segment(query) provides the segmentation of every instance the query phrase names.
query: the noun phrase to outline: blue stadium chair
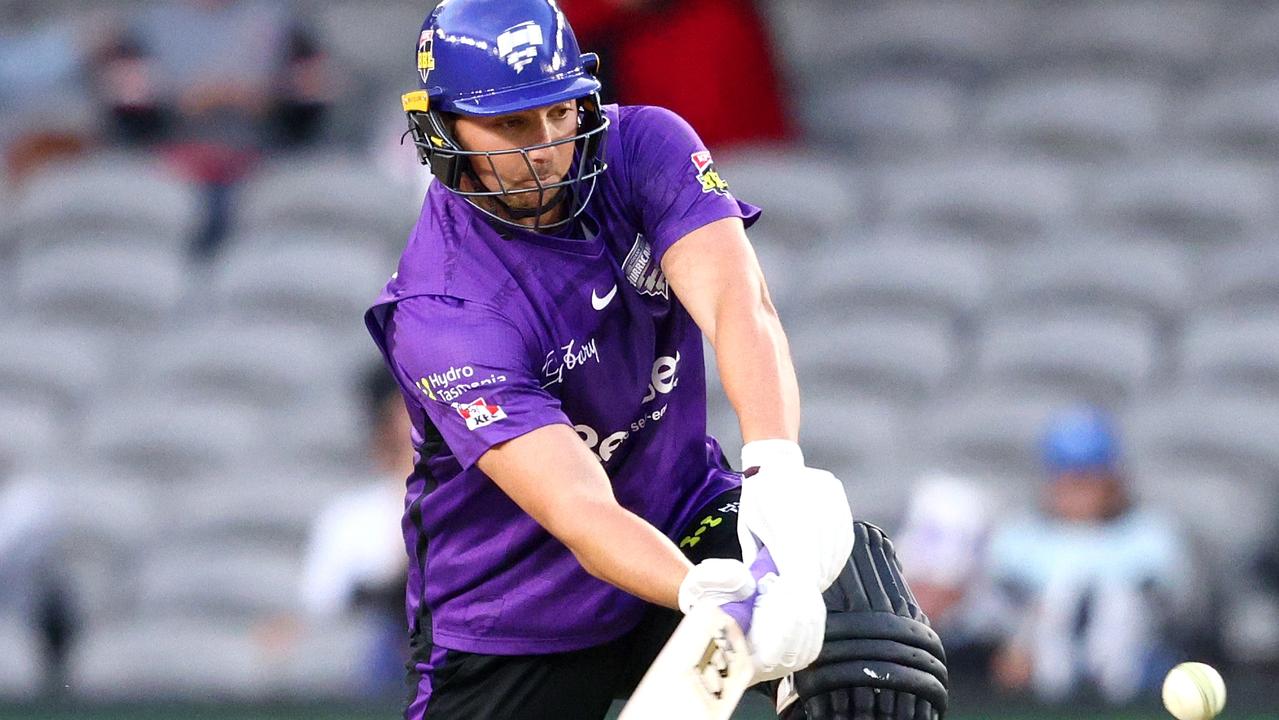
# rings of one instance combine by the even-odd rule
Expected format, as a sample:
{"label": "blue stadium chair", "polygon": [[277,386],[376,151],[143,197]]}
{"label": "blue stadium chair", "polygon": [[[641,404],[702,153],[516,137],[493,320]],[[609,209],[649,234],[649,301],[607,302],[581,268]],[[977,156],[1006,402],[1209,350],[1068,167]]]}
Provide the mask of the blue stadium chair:
{"label": "blue stadium chair", "polygon": [[[1279,152],[1279,77],[1271,74],[1261,78],[1244,77],[1229,74],[1188,99],[1174,116],[1178,133],[1191,142],[1196,142],[1243,157],[1255,157],[1259,154],[1274,158]],[[1276,65],[1279,65],[1279,46],[1273,52]]]}
{"label": "blue stadium chair", "polygon": [[78,700],[98,702],[157,701],[217,702],[262,700],[267,696],[272,670],[252,629],[247,623],[208,618],[197,615],[179,616],[164,617],[146,616],[89,626],[86,633],[73,649],[69,685]]}
{"label": "blue stadium chair", "polygon": [[1091,184],[1084,219],[1119,232],[1157,233],[1192,243],[1218,244],[1246,237],[1273,220],[1274,210],[1273,198],[1279,193],[1273,174],[1263,166],[1251,162],[1210,159],[1186,154],[1112,169]]}
{"label": "blue stadium chair", "polygon": [[1158,349],[1155,331],[1150,323],[1137,319],[1094,317],[1072,313],[1053,318],[1017,317],[993,319],[984,324],[975,374],[985,383],[1023,390],[1044,390],[1102,405],[1120,403],[1149,384],[1158,367]]}
{"label": "blue stadium chair", "polygon": [[1236,316],[1205,312],[1188,321],[1182,335],[1180,349],[1181,384],[1253,394],[1279,400],[1279,314]]}
{"label": "blue stadium chair", "polygon": [[170,320],[187,289],[188,275],[183,256],[170,250],[152,247],[104,246],[83,243],[60,245],[21,255],[17,271],[17,290],[21,316],[41,323],[88,328],[112,327],[117,331],[145,332],[157,330]]}
{"label": "blue stadium chair", "polygon": [[265,166],[244,185],[234,225],[238,232],[261,231],[343,233],[371,234],[384,239],[385,248],[401,248],[420,211],[421,197],[392,181],[364,159],[323,154],[276,161]]}
{"label": "blue stadium chair", "polygon": [[814,254],[803,274],[807,284],[797,290],[796,297],[802,297],[803,314],[794,316],[797,329],[806,323],[819,328],[823,323],[840,322],[850,317],[869,315],[962,321],[970,319],[986,300],[989,281],[986,254],[982,248],[963,243],[914,241],[883,234],[868,244],[847,244],[837,252]]}
{"label": "blue stadium chair", "polygon": [[1167,327],[1180,319],[1189,303],[1192,283],[1189,258],[1184,249],[1167,243],[1142,242],[1132,238],[1103,238],[1066,236],[1016,249],[1004,257],[995,273],[989,310],[992,315],[1052,316],[1071,315],[1084,317],[1133,316],[1145,318]]}
{"label": "blue stadium chair", "polygon": [[1066,167],[1032,159],[964,152],[953,156],[936,157],[884,168],[881,186],[884,218],[889,222],[921,225],[990,242],[1018,242],[1040,237],[1072,216],[1079,201],[1076,179]]}
{"label": "blue stadium chair", "polygon": [[959,140],[965,129],[968,95],[960,84],[937,78],[920,78],[891,75],[869,78],[860,73],[854,76],[825,77],[820,92],[812,92],[797,107],[808,141],[826,144],[845,152],[853,150],[858,156],[895,157],[951,148]]}
{"label": "blue stadium chair", "polygon": [[859,317],[855,315],[840,323],[802,326],[789,334],[791,351],[802,387],[845,388],[860,397],[875,397],[900,404],[910,404],[925,400],[945,385],[959,365],[959,352],[950,323],[933,320],[874,317]]}
{"label": "blue stadium chair", "polygon": [[1088,0],[1076,3],[1037,3],[1036,31],[1030,34],[1022,60],[1027,64],[1049,66],[1080,65],[1156,75],[1198,70],[1211,58],[1224,4],[1191,0]]}
{"label": "blue stadium chair", "polygon": [[14,230],[25,248],[38,247],[61,243],[111,245],[129,243],[178,252],[185,250],[201,217],[202,205],[196,190],[189,184],[166,173],[152,159],[139,155],[104,153],[77,161],[55,164],[40,170],[24,184],[14,211]]}
{"label": "blue stadium chair", "polygon": [[1057,72],[1016,76],[999,84],[984,99],[979,122],[980,132],[998,145],[1061,156],[1101,159],[1133,154],[1149,146],[1158,135],[1167,109],[1167,89],[1154,82],[1118,74],[1103,76]]}

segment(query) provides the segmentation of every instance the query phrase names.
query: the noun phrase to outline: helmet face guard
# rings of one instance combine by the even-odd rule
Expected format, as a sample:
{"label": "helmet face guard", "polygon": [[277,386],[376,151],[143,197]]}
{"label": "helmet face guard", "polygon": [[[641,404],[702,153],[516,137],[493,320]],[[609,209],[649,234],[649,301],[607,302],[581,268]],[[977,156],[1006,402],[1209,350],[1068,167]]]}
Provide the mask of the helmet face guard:
{"label": "helmet face guard", "polygon": [[[599,176],[605,171],[604,138],[609,124],[600,107],[597,55],[582,52],[557,0],[442,0],[423,22],[416,49],[419,90],[403,95],[403,107],[408,117],[408,130],[420,158],[445,188],[462,197],[490,219],[514,227],[538,231],[564,226],[583,212],[594,191]],[[452,134],[451,116],[501,116],[540,108],[575,100],[579,111],[577,133],[546,143],[497,151],[465,150]],[[546,182],[538,177],[529,152],[562,146],[573,142],[575,151],[572,169],[562,178]],[[519,155],[537,186],[510,189],[497,172],[497,160]],[[475,170],[487,163],[500,185],[496,189],[484,186]],[[537,199],[533,208],[514,208],[507,200],[520,195]],[[561,209],[556,220],[543,223],[543,216]]]}
{"label": "helmet face guard", "polygon": [[[433,174],[444,187],[467,200],[474,207],[492,220],[516,227],[538,231],[556,228],[568,224],[584,211],[593,194],[598,177],[607,169],[603,141],[610,122],[602,114],[597,93],[578,100],[579,119],[578,132],[568,137],[539,144],[494,151],[475,151],[463,149],[453,136],[442,112],[430,109],[428,100],[421,91],[404,95],[403,100],[409,126],[406,135],[411,137],[421,163],[430,167]],[[539,178],[530,156],[533,151],[563,146],[570,143],[575,145],[573,165],[563,179],[547,182]],[[507,187],[497,170],[495,158],[519,155],[537,186],[515,190]],[[485,188],[474,169],[474,162],[487,162],[499,184],[499,189]],[[533,208],[513,208],[505,201],[506,197],[536,194],[537,202]],[[543,222],[543,216],[562,206],[568,206],[563,216],[552,222]],[[499,215],[485,199],[497,206],[505,216]],[[463,188],[463,178],[470,179],[471,188]],[[518,221],[533,218],[532,225]]]}

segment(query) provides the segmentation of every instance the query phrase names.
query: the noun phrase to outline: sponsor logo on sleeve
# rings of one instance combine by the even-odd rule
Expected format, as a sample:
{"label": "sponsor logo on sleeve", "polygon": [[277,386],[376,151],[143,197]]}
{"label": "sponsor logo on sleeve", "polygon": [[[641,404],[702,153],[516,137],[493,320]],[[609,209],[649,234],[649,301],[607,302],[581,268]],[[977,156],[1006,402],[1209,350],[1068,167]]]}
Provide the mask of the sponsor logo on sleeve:
{"label": "sponsor logo on sleeve", "polygon": [[709,151],[704,150],[691,154],[691,160],[697,172],[697,178],[704,193],[714,192],[723,195],[728,193],[729,186],[721,177],[715,168],[713,159]]}
{"label": "sponsor logo on sleeve", "polygon": [[475,379],[476,372],[473,366],[465,365],[460,367],[452,366],[443,371],[432,373],[420,379],[416,384],[432,401],[451,402],[456,400],[468,391],[481,387],[505,382],[508,378],[504,374],[494,373],[485,378]]}
{"label": "sponsor logo on sleeve", "polygon": [[635,242],[623,262],[623,272],[630,284],[642,295],[669,299],[669,290],[667,281],[658,263],[654,261],[651,245],[642,234],[637,234]]}
{"label": "sponsor logo on sleeve", "polygon": [[452,405],[461,417],[465,420],[468,430],[474,431],[505,419],[507,415],[499,405],[487,403],[482,397],[470,403],[453,403]]}

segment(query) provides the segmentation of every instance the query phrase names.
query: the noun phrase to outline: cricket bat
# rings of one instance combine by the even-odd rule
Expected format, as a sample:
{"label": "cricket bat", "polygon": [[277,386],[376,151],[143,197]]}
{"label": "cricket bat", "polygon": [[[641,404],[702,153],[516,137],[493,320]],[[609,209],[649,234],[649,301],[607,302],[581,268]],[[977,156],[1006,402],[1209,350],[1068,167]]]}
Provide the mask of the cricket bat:
{"label": "cricket bat", "polygon": [[[755,599],[754,596],[718,607],[697,606],[680,623],[641,680],[617,720],[728,720],[750,683],[754,670],[746,637],[748,633]],[[777,569],[764,547],[750,567],[756,580]]]}

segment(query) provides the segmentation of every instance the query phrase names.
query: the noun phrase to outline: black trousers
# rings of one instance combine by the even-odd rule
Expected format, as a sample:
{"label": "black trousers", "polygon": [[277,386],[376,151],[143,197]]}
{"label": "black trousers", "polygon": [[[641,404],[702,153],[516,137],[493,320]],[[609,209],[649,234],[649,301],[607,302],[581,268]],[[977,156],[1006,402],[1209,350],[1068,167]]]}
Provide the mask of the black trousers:
{"label": "black trousers", "polygon": [[[598,720],[604,716],[615,698],[628,696],[683,617],[678,611],[652,605],[637,628],[608,644],[575,651],[543,655],[505,656],[448,651],[431,676],[432,692],[423,714],[415,717],[406,712],[406,720],[508,720]],[[679,547],[694,564],[711,557],[741,558],[736,533],[740,490],[735,488],[708,503],[679,537]],[[416,693],[419,678],[415,672],[409,679]]]}

